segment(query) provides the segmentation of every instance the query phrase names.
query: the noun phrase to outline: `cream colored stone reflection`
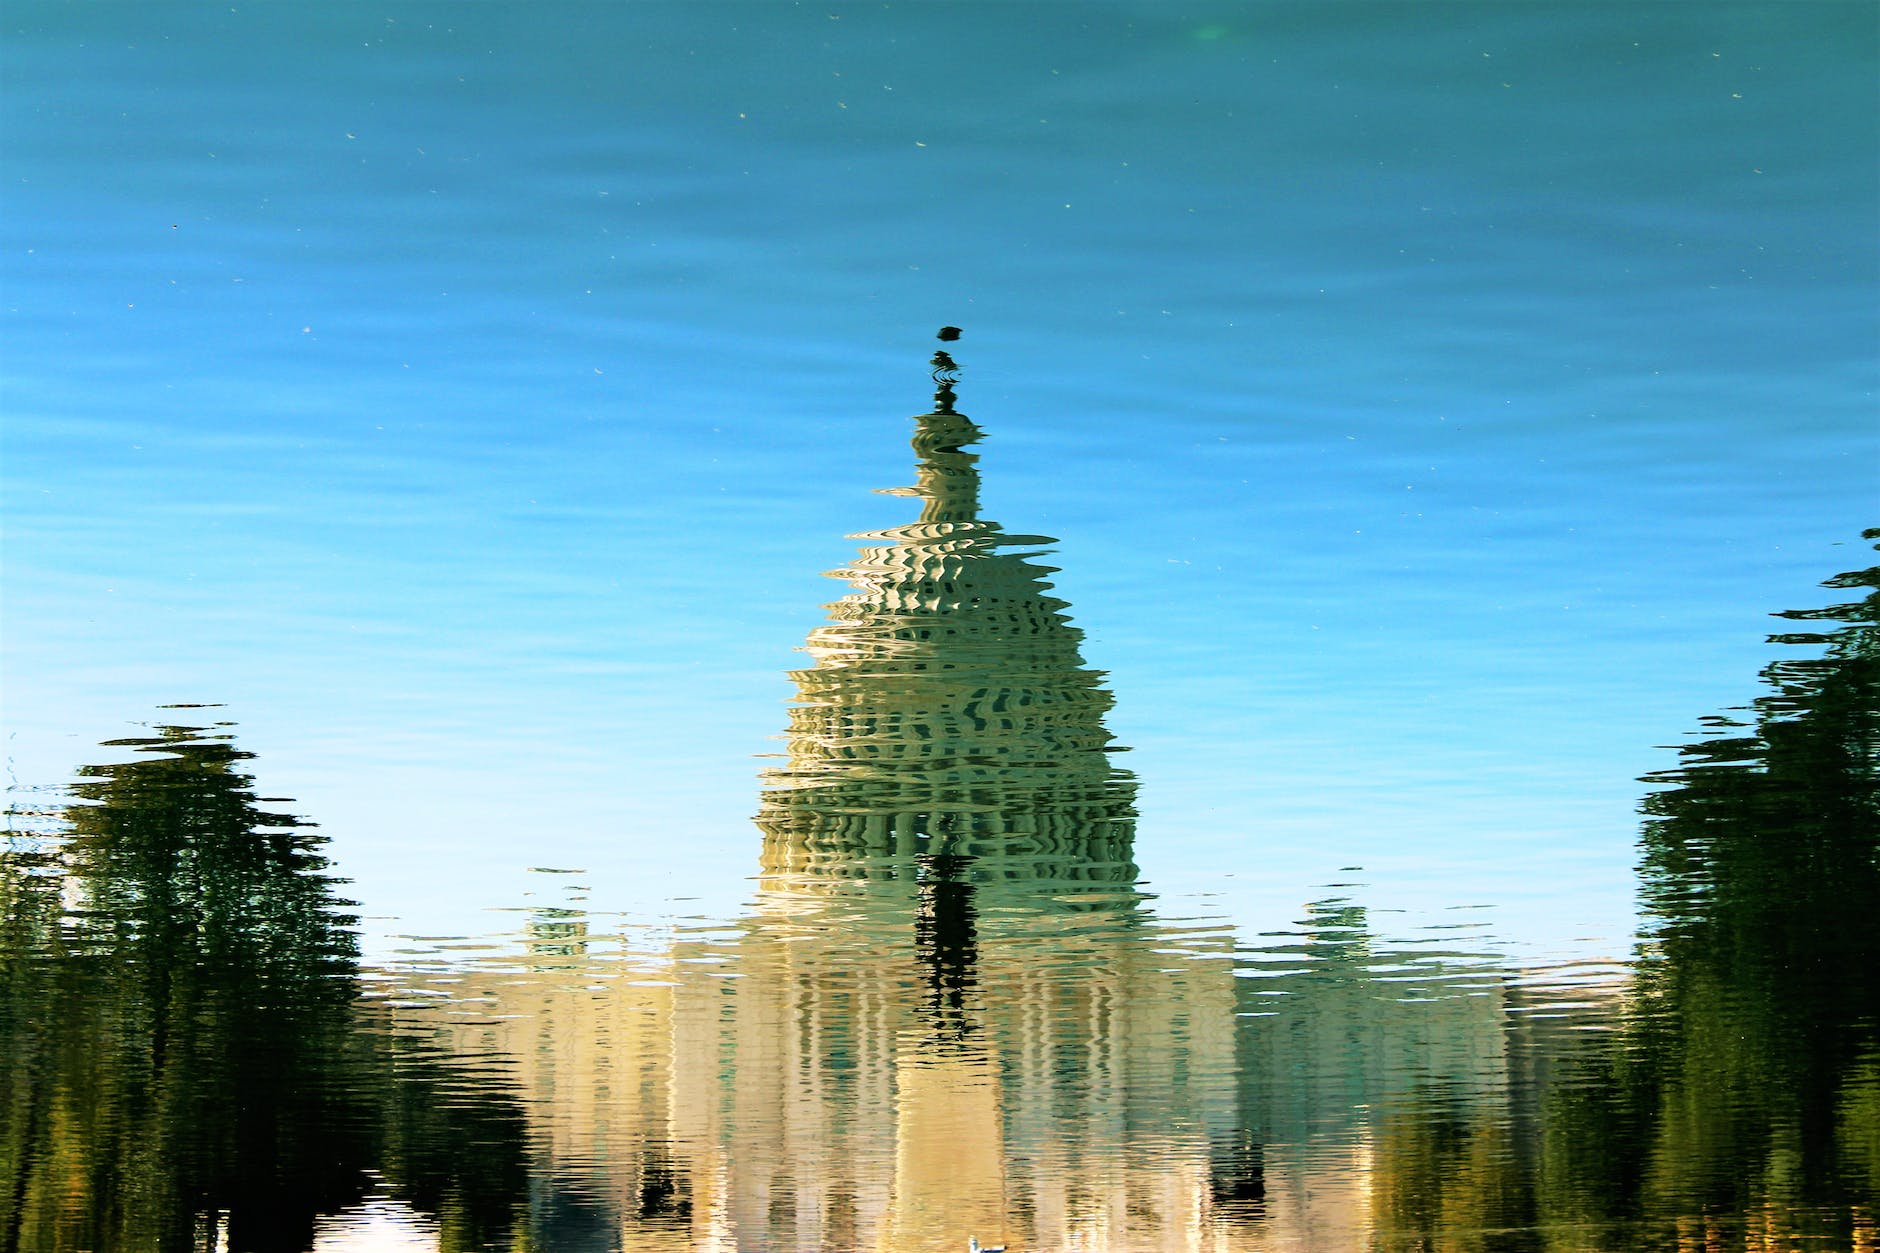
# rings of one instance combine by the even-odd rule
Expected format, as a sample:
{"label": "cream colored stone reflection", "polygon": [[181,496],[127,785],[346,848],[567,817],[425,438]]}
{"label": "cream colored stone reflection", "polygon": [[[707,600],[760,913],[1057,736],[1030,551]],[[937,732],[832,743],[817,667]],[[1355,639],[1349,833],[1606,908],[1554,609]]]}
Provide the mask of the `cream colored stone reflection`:
{"label": "cream colored stone reflection", "polygon": [[678,950],[678,1016],[702,1030],[674,1057],[675,1090],[700,1094],[676,1113],[675,1140],[722,1145],[731,1165],[731,1227],[743,1248],[965,1249],[969,1237],[1026,1248],[1191,1249],[1221,1247],[1226,1225],[1210,1212],[1210,1146],[1234,1127],[1233,982],[1218,934],[1187,935],[1158,925],[1127,885],[1071,878],[815,879],[770,886],[738,938],[700,947],[734,960],[718,967]]}
{"label": "cream colored stone reflection", "polygon": [[[1234,987],[1226,932],[1161,924],[1132,885],[1133,781],[1115,766],[1103,716],[1111,702],[1034,556],[1042,537],[1011,536],[977,515],[976,426],[954,413],[916,419],[918,521],[874,535],[845,575],[854,587],[807,643],[814,665],[797,673],[783,760],[764,774],[760,891],[749,915],[709,935],[679,938],[656,958],[596,955],[578,920],[541,915],[523,968],[467,978],[452,988],[455,1048],[514,1060],[514,1077],[535,1116],[535,1173],[571,1201],[543,1213],[604,1208],[609,1232],[586,1238],[628,1249],[966,1250],[969,1239],[1010,1248],[1172,1250],[1250,1248],[1211,1207],[1211,1145],[1237,1126],[1233,1060]],[[563,1224],[531,1233],[532,1247],[580,1248],[581,1236]]]}
{"label": "cream colored stone reflection", "polygon": [[[1226,1251],[1363,1248],[1375,1169],[1363,1111],[1384,1087],[1320,1092],[1355,1046],[1369,1058],[1382,1001],[1350,919],[1314,922],[1292,980],[1238,980],[1227,928],[1158,919],[1134,884],[1132,782],[1102,721],[1111,701],[1030,550],[1047,539],[1009,535],[978,516],[977,426],[945,411],[916,418],[918,520],[874,535],[844,575],[854,586],[809,639],[780,762],[764,773],[760,888],[748,914],[717,929],[605,955],[573,916],[540,915],[523,968],[467,978],[451,989],[455,1049],[509,1059],[531,1112],[538,1190],[527,1248],[962,1252],[972,1239],[1017,1250]],[[1237,1012],[1284,1028],[1236,1032]]]}
{"label": "cream colored stone reflection", "polygon": [[1027,559],[1047,537],[1012,535],[978,515],[977,426],[957,413],[934,413],[916,419],[917,484],[896,491],[924,502],[915,523],[857,538],[874,541],[839,575],[856,589],[829,607],[832,620],[811,633],[806,649],[816,665],[791,675],[799,693],[791,712],[783,764],[765,773],[766,870],[790,870],[820,856],[1025,851],[1127,861],[1132,781],[1110,764],[1115,747],[1101,720],[1112,698],[1078,652],[1081,638],[1045,579],[1053,570]]}

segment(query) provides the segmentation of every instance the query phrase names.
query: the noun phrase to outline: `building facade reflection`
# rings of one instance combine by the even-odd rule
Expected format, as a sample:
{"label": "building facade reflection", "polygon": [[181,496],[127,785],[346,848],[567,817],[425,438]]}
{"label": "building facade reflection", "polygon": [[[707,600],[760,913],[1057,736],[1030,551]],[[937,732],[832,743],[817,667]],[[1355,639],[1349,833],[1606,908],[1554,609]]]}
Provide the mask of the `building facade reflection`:
{"label": "building facade reflection", "polygon": [[[916,521],[875,534],[843,575],[853,587],[806,644],[814,666],[797,672],[783,763],[766,772],[758,824],[764,833],[760,898],[737,943],[738,981],[681,980],[681,997],[705,995],[722,1008],[718,1047],[688,1049],[680,1065],[729,1051],[738,1058],[736,1089],[716,1128],[681,1135],[729,1142],[734,1165],[733,1226],[748,1247],[960,1250],[972,1239],[1030,1247],[1196,1248],[1219,1244],[1210,1203],[1210,1147],[1234,1126],[1233,981],[1228,962],[1200,960],[1193,938],[1146,943],[1159,925],[1133,884],[1134,778],[1116,767],[1103,717],[1112,702],[1035,556],[1045,537],[1012,535],[979,514],[978,426],[953,410],[945,384],[935,411],[915,419],[916,484],[896,491],[921,501]],[[777,1137],[763,1113],[788,1109],[793,1126]],[[820,1160],[808,1171],[794,1144],[816,1144]]]}
{"label": "building facade reflection", "polygon": [[1473,1100],[1506,1103],[1501,996],[1495,975],[1453,953],[1391,952],[1372,942],[1361,912],[1332,901],[1313,908],[1297,940],[1250,962],[1224,923],[1159,917],[1133,863],[1136,785],[1103,721],[1113,701],[1037,558],[1046,537],[1011,534],[979,515],[978,426],[954,411],[946,388],[934,411],[914,419],[916,520],[866,536],[828,621],[810,634],[780,757],[762,773],[758,892],[742,918],[665,940],[592,934],[576,910],[538,909],[517,966],[443,973],[450,1021],[436,1028],[464,1055],[506,1058],[531,1107],[532,1197],[526,1244],[565,1250],[965,1250],[970,1240],[1024,1250],[1357,1250],[1372,1232],[1379,1120],[1417,1077],[1455,1076]]}
{"label": "building facade reflection", "polygon": [[893,491],[920,502],[914,522],[872,534],[843,576],[853,587],[806,643],[813,665],[796,672],[782,759],[764,771],[757,825],[762,834],[758,894],[746,916],[705,935],[679,938],[657,957],[593,958],[568,917],[540,915],[523,967],[454,988],[457,1004],[487,996],[491,1014],[447,1028],[462,1049],[515,1057],[517,1082],[541,1102],[537,1174],[613,1215],[586,1244],[564,1229],[555,1248],[963,1250],[973,1238],[988,1246],[1151,1250],[1252,1248],[1251,1229],[1217,1209],[1214,1197],[1247,1193],[1214,1178],[1240,1123],[1234,1072],[1235,982],[1227,930],[1158,921],[1137,886],[1132,854],[1135,787],[1103,722],[1112,700],[1037,558],[1046,537],[1011,534],[980,516],[975,424],[953,410],[946,387],[932,412],[914,419],[915,485]]}

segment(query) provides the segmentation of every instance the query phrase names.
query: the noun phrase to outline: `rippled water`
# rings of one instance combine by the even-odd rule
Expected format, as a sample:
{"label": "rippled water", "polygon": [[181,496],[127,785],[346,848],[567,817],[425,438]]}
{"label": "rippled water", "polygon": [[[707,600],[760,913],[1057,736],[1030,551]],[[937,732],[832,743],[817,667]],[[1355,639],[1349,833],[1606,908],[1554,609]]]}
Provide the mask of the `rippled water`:
{"label": "rippled water", "polygon": [[1524,971],[1466,920],[1392,935],[1343,883],[1327,885],[1290,929],[1256,934],[1144,891],[1134,859],[1136,778],[1115,766],[1103,716],[1111,702],[1027,544],[979,514],[978,426],[951,411],[948,392],[916,426],[918,520],[870,535],[828,624],[812,632],[780,763],[764,773],[756,894],[736,916],[661,923],[593,911],[583,869],[534,867],[521,927],[479,939],[437,940],[364,964],[319,839],[257,797],[226,723],[115,743],[138,759],[96,768],[6,854],[9,1248],[867,1249],[1271,1249],[1871,1247],[1880,1169],[1880,945],[1875,752],[1880,739],[1880,566],[1834,580],[1863,600],[1792,614],[1808,628],[1781,638],[1822,655],[1776,663],[1746,719],[1717,719],[1643,804],[1644,930],[1635,962]]}
{"label": "rippled water", "polygon": [[[1860,6],[726,5],[18,6],[4,16],[8,752],[0,1250],[966,1250],[1730,1250],[1880,1248],[1879,571],[1863,568],[1876,483],[1875,28]],[[816,577],[858,530],[841,597],[818,624]]]}

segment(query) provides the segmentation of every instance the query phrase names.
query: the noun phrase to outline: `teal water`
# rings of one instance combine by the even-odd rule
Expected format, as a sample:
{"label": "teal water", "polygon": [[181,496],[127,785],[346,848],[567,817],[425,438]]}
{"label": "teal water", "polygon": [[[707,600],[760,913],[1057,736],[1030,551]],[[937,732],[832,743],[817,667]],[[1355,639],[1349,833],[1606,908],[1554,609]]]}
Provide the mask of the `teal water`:
{"label": "teal water", "polygon": [[[13,819],[9,872],[9,1248],[922,1248],[1456,1248],[1846,1247],[1874,1239],[1871,610],[1802,628],[1767,615],[1861,596],[1817,584],[1865,565],[1875,477],[1875,13],[1860,4],[1704,5],[135,6],[15,4],[3,15],[6,716]],[[1045,591],[964,518],[930,475],[914,502],[868,494],[911,475],[903,415],[927,408],[933,328],[958,323],[959,404],[989,435],[921,458],[980,454],[978,504],[1053,568]],[[978,651],[943,697],[884,678],[912,611],[978,631],[994,593],[935,587],[906,603],[867,599],[924,560],[985,574],[1050,649]],[[828,628],[820,609],[858,531],[886,563]],[[855,687],[784,677],[820,648],[861,666]],[[795,778],[809,808],[778,820],[776,781]],[[854,699],[877,722],[803,720]],[[847,782],[819,752],[874,762]]]}

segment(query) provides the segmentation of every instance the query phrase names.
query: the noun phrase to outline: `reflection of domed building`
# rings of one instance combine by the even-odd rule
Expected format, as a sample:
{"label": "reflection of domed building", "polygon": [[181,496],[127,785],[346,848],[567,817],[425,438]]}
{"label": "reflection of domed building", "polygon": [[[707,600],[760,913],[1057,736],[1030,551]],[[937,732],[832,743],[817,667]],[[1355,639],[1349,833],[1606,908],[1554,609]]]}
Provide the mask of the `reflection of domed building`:
{"label": "reflection of domed building", "polygon": [[977,426],[953,410],[944,384],[936,411],[916,418],[917,484],[895,492],[923,502],[916,522],[858,537],[871,543],[842,574],[855,586],[807,641],[815,666],[797,672],[784,763],[765,773],[763,885],[756,910],[722,951],[740,978],[681,961],[676,1013],[705,1035],[674,1054],[679,1075],[709,1057],[735,1067],[731,1090],[678,1138],[727,1146],[731,1227],[745,1248],[964,1249],[970,1237],[1028,1248],[1211,1248],[1209,1145],[1233,1126],[1233,989],[1225,961],[1198,961],[1195,941],[1159,926],[1132,885],[1133,780],[1113,766],[1103,715],[1112,704],[1034,556],[1044,537],[1011,535],[978,516]]}
{"label": "reflection of domed building", "polygon": [[[1033,1249],[1197,1250],[1251,1248],[1251,1228],[1216,1213],[1215,1151],[1237,1124],[1233,1078],[1234,981],[1225,929],[1173,927],[1154,918],[1134,885],[1132,779],[1115,768],[1103,716],[1111,703],[1034,556],[1043,537],[1009,535],[977,516],[976,425],[954,412],[945,389],[935,411],[915,421],[917,521],[874,535],[845,575],[855,586],[807,642],[814,666],[797,672],[783,760],[764,774],[762,881],[751,913],[709,935],[678,938],[658,962],[592,960],[577,974],[567,920],[542,916],[526,969],[475,983],[490,996],[490,1019],[451,1028],[470,1048],[519,1058],[523,1087],[552,1092],[553,1121],[539,1141],[561,1190],[601,1200],[621,1249],[965,1250],[969,1239]],[[578,1247],[563,1225],[557,1247]]]}
{"label": "reflection of domed building", "polygon": [[811,633],[807,646],[815,667],[792,674],[800,695],[791,713],[785,764],[768,772],[760,826],[767,832],[766,865],[780,870],[817,856],[967,854],[1025,847],[1054,853],[1125,849],[1131,815],[1129,777],[1110,765],[1111,740],[1101,721],[1111,702],[1098,673],[1085,668],[1062,600],[1048,594],[1047,568],[1012,550],[1052,542],[1041,536],[1013,536],[978,516],[977,455],[965,450],[982,437],[977,425],[946,409],[916,418],[917,484],[895,492],[924,502],[917,522],[857,538],[875,541],[842,573],[857,590],[830,606],[833,620]]}
{"label": "reflection of domed building", "polygon": [[475,974],[450,986],[453,1051],[505,1059],[531,1106],[530,1246],[562,1250],[822,1250],[959,1253],[971,1239],[1016,1250],[1325,1252],[1367,1247],[1379,1170],[1371,1110],[1399,1099],[1398,1071],[1442,1078],[1494,1069],[1499,1002],[1472,986],[1475,972],[1371,946],[1361,915],[1319,907],[1280,971],[1242,958],[1226,925],[1158,919],[1135,884],[1132,777],[1113,766],[1106,691],[1033,556],[1044,538],[1009,535],[977,516],[976,426],[953,411],[945,388],[935,411],[916,419],[918,521],[874,534],[845,575],[855,587],[810,636],[781,762],[763,774],[761,884],[750,912],[733,922],[613,956],[572,912],[537,911],[521,966]]}
{"label": "reflection of domed building", "polygon": [[1213,1206],[1212,1149],[1238,1125],[1233,1078],[1233,984],[1225,935],[1161,924],[1126,878],[1095,878],[1088,863],[983,857],[971,864],[924,865],[907,875],[773,876],[734,938],[675,949],[675,1091],[698,1094],[675,1107],[675,1139],[720,1147],[727,1165],[728,1224],[742,1249],[962,1250],[970,1237],[1025,1248],[1168,1250],[1253,1247]]}

